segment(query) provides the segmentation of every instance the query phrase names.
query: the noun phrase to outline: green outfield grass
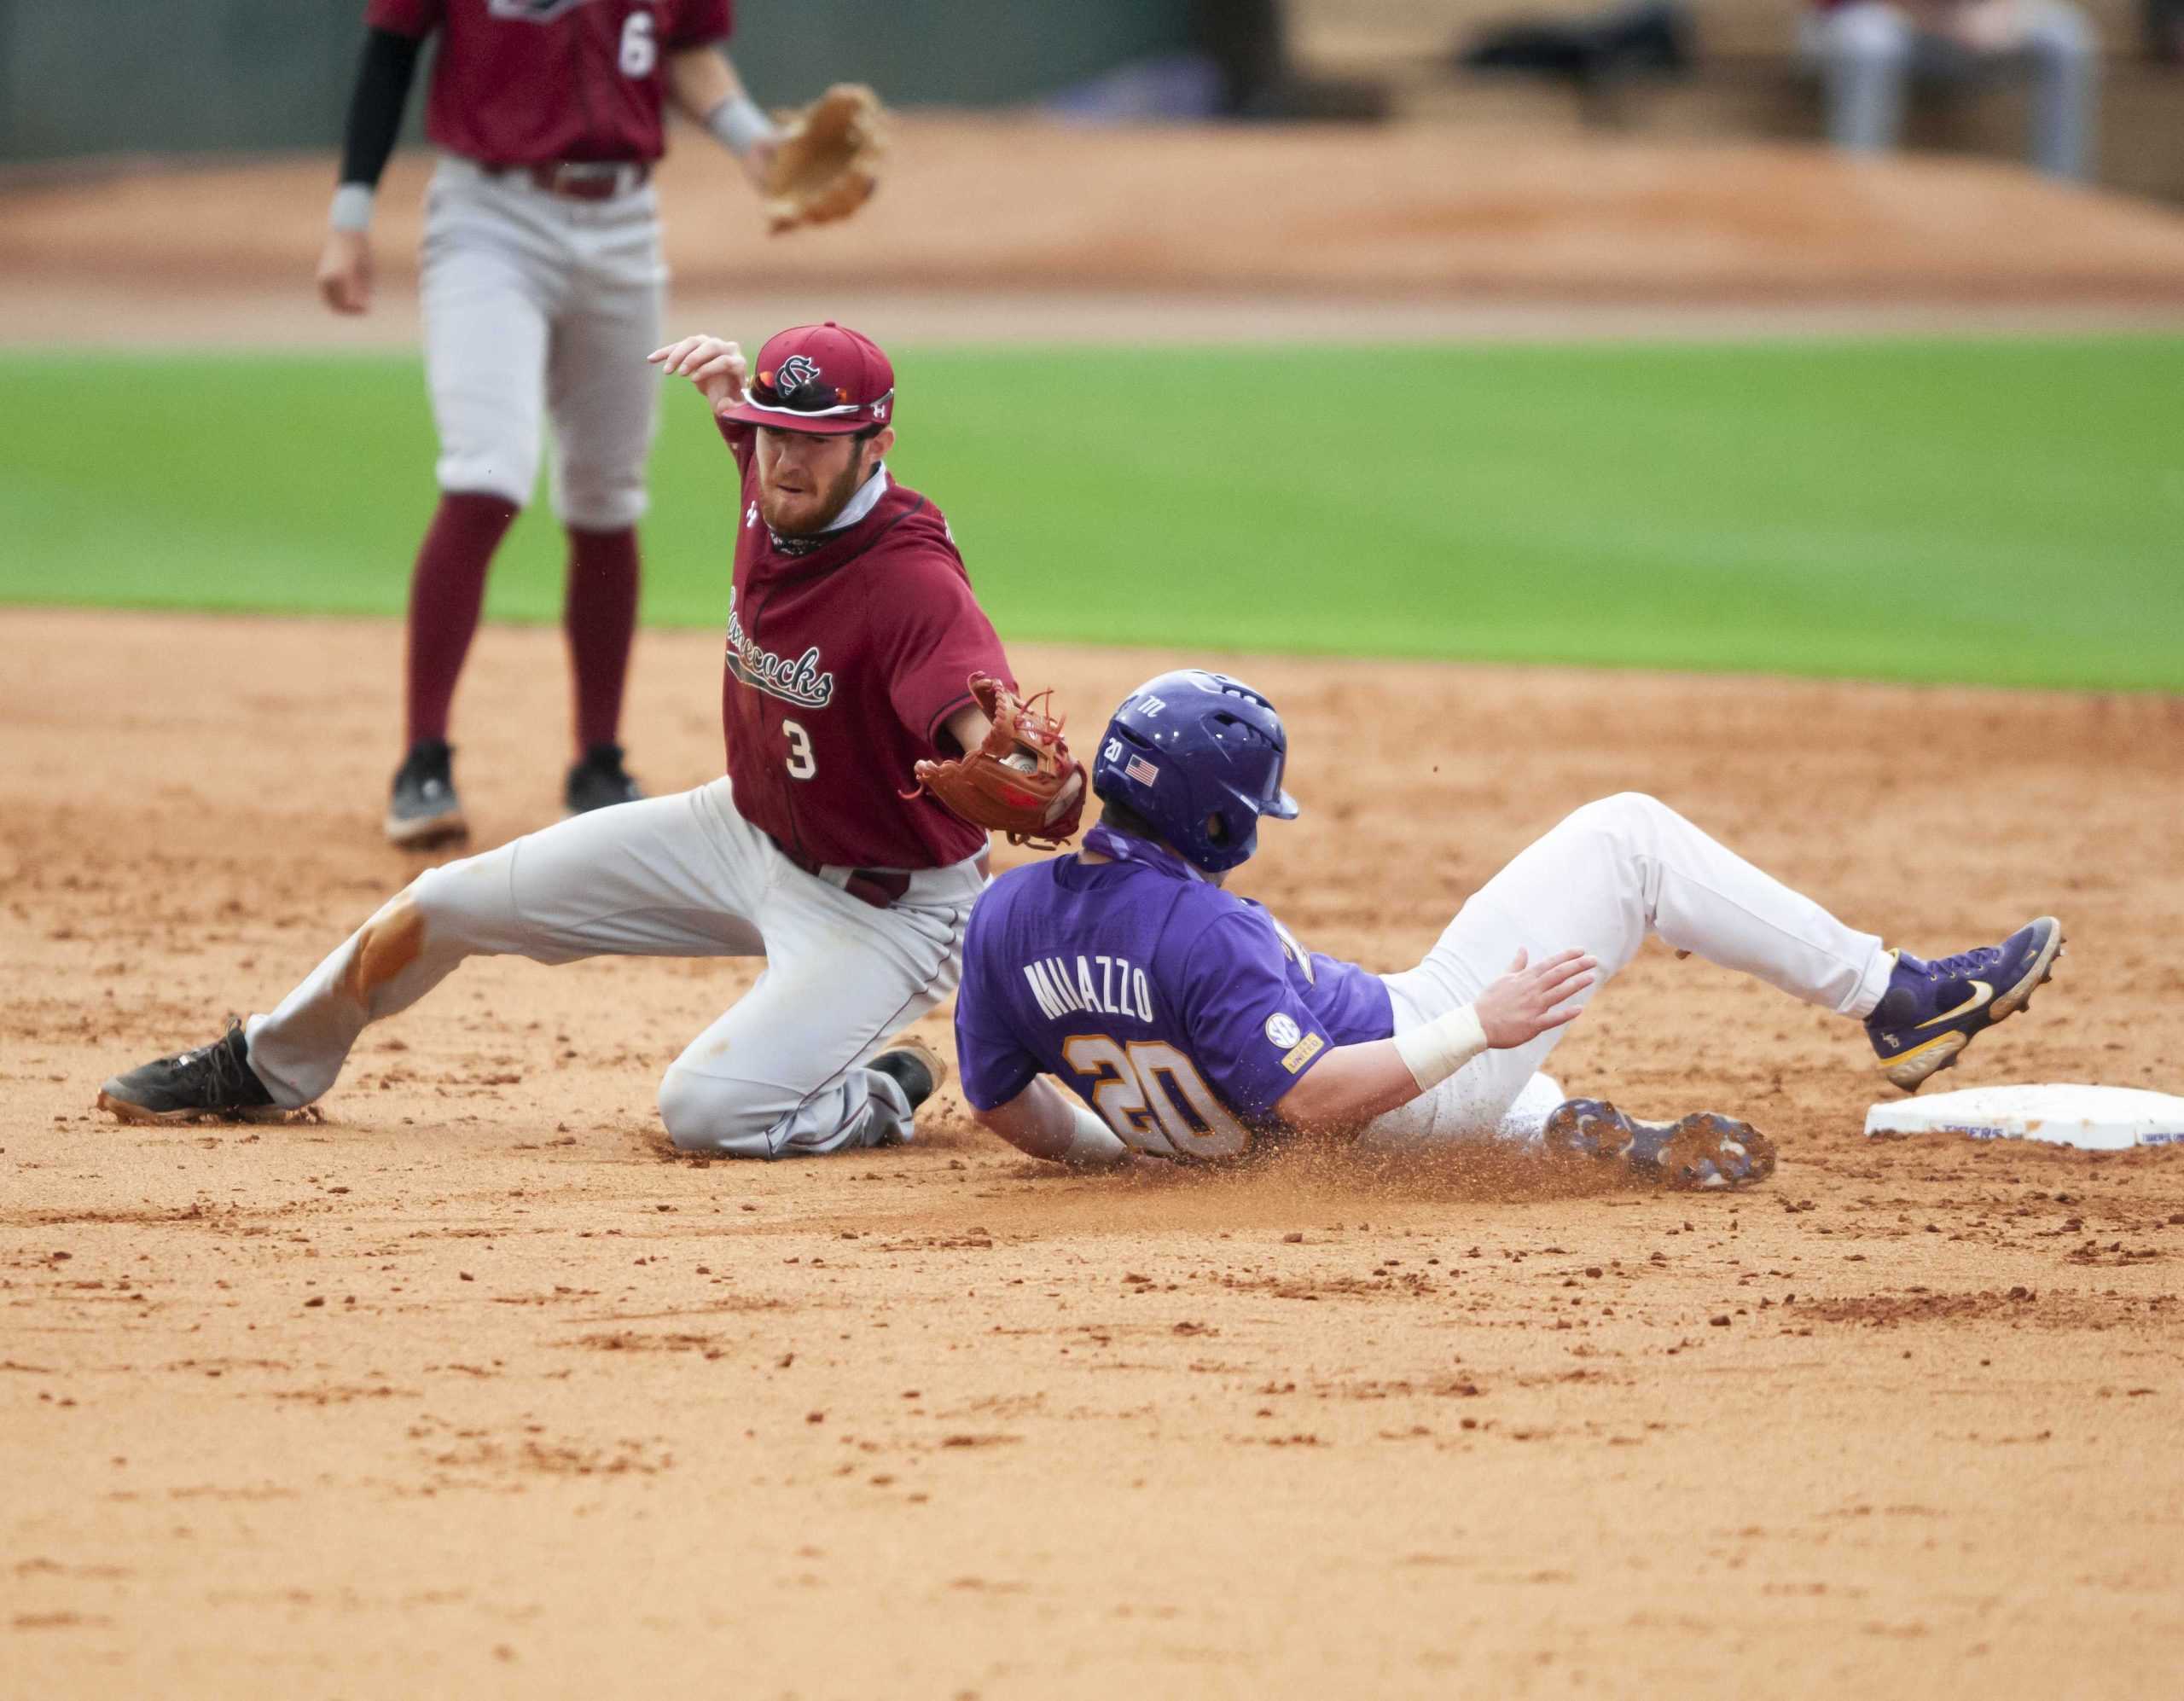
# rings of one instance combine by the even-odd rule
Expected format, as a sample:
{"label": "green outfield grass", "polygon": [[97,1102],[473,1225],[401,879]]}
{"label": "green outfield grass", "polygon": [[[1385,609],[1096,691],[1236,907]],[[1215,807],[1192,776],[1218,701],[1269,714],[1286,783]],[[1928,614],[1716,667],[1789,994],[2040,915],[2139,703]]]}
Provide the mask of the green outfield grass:
{"label": "green outfield grass", "polygon": [[[1721,345],[1391,348],[1311,351],[909,350],[902,357],[898,473],[941,502],[996,623],[1009,637],[2072,686],[2184,688],[2184,338]],[[378,614],[401,610],[410,557],[433,498],[433,443],[419,366],[410,357],[0,357],[0,602]],[[711,626],[724,617],[733,469],[693,392],[670,392],[647,535],[647,619]],[[524,517],[494,575],[488,613],[515,621],[557,617],[561,550],[542,502]]]}

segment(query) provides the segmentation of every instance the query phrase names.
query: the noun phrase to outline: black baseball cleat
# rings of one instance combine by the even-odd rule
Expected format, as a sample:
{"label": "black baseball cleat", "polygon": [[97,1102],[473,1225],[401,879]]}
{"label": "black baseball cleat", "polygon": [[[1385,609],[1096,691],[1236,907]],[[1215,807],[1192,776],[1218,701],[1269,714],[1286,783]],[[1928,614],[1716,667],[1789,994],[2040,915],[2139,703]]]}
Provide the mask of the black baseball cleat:
{"label": "black baseball cleat", "polygon": [[645,794],[625,769],[624,748],[613,743],[592,746],[568,771],[565,787],[565,807],[572,816],[609,806],[642,799]]}
{"label": "black baseball cleat", "polygon": [[404,849],[421,850],[468,836],[468,826],[451,779],[451,747],[443,740],[421,740],[412,746],[393,779],[385,829],[388,841]]}
{"label": "black baseball cleat", "polygon": [[949,1071],[944,1061],[929,1048],[914,1040],[877,1054],[867,1066],[890,1077],[901,1087],[913,1111],[916,1110],[946,1083]]}
{"label": "black baseball cleat", "polygon": [[1631,1117],[1605,1100],[1577,1099],[1565,1101],[1550,1116],[1543,1136],[1548,1149],[1562,1154],[1626,1163],[1635,1174],[1672,1190],[1709,1190],[1740,1187],[1768,1178],[1776,1168],[1776,1150],[1772,1141],[1746,1123],[1717,1112],[1699,1112],[1672,1123],[1650,1122]]}
{"label": "black baseball cleat", "polygon": [[150,1062],[107,1081],[97,1096],[96,1106],[127,1122],[173,1123],[208,1117],[245,1121],[277,1121],[286,1116],[249,1066],[245,1032],[238,1021],[219,1039],[199,1048]]}

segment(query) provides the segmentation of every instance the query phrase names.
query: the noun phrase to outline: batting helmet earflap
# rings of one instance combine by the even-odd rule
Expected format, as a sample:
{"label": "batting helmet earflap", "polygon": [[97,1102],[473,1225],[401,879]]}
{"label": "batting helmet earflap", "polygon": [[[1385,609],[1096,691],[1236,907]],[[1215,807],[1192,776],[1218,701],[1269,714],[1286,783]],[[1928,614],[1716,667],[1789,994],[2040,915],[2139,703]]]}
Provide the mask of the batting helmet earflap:
{"label": "batting helmet earflap", "polygon": [[1195,668],[1165,673],[1140,686],[1118,709],[1105,731],[1092,775],[1092,790],[1104,800],[1121,804],[1152,826],[1187,860],[1206,873],[1218,873],[1240,865],[1254,854],[1258,818],[1294,819],[1299,806],[1283,787],[1287,739],[1279,717],[1266,697],[1235,678]]}

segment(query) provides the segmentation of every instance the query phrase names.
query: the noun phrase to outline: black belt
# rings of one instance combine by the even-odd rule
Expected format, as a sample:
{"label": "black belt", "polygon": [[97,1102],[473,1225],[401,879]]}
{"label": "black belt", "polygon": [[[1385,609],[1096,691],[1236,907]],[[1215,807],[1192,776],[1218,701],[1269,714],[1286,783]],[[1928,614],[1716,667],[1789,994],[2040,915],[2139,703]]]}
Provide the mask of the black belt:
{"label": "black belt", "polygon": [[[906,896],[915,876],[907,871],[862,868],[851,870],[841,885],[845,893],[874,908],[886,909]],[[809,875],[825,880],[824,865],[783,844],[771,834],[766,836],[785,858]],[[985,874],[989,869],[989,853],[982,849],[974,858],[979,873]]]}
{"label": "black belt", "polygon": [[653,170],[649,161],[609,162],[560,161],[531,165],[480,165],[486,177],[497,178],[513,172],[521,172],[537,188],[561,197],[588,201],[605,200],[645,185]]}
{"label": "black belt", "polygon": [[[859,868],[850,872],[841,888],[851,896],[877,909],[887,909],[908,893],[913,878],[908,872]],[[824,879],[824,866],[768,835],[781,855],[803,871],[816,878]]]}

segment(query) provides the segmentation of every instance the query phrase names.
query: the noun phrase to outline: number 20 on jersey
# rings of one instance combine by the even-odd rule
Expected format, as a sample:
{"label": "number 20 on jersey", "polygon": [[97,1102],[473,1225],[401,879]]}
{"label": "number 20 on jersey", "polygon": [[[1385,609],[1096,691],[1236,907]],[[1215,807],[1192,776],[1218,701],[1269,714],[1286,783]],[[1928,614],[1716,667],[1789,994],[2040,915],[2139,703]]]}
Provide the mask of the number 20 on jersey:
{"label": "number 20 on jersey", "polygon": [[1156,1155],[1205,1160],[1239,1157],[1251,1144],[1251,1133],[1223,1106],[1189,1056],[1165,1042],[1132,1042],[1126,1046],[1105,1035],[1079,1035],[1066,1041],[1062,1054],[1073,1071],[1094,1081],[1093,1106],[1117,1136],[1132,1148]]}

